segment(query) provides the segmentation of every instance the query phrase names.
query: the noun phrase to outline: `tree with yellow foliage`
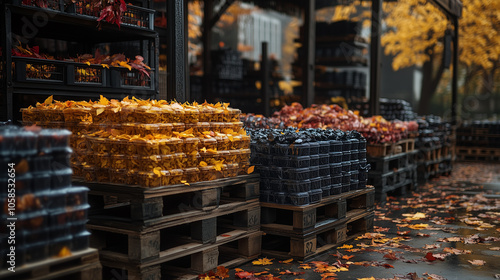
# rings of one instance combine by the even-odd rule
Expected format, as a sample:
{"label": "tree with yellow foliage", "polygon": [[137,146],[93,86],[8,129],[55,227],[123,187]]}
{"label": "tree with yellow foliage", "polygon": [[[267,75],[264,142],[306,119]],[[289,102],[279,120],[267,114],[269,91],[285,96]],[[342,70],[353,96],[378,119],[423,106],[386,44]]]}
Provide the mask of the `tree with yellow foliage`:
{"label": "tree with yellow foliage", "polygon": [[[418,112],[422,114],[427,114],[428,105],[438,85],[444,71],[444,65],[440,62],[443,54],[443,40],[446,30],[453,30],[451,24],[440,10],[434,5],[426,0],[402,0],[395,3],[390,3],[384,6],[384,10],[388,15],[385,20],[389,30],[382,36],[381,41],[386,54],[394,55],[393,66],[394,70],[414,65],[422,65],[423,81],[420,102]],[[492,92],[494,72],[500,68],[500,1],[494,0],[463,0],[463,15],[459,22],[459,60],[466,68],[465,84],[478,75],[483,76],[483,82],[479,92]]]}

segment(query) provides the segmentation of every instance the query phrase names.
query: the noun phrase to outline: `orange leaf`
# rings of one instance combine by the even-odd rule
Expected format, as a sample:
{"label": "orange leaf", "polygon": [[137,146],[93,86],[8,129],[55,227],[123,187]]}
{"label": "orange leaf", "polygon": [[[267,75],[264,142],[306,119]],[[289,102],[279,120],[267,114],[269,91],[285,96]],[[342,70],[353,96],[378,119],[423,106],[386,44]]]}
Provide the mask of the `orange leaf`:
{"label": "orange leaf", "polygon": [[341,257],[343,258],[341,259],[348,260],[349,260],[355,256],[356,255],[349,255],[351,256],[345,255]]}
{"label": "orange leaf", "polygon": [[43,104],[46,105],[52,104],[53,100],[53,96],[52,95],[50,96],[45,100]]}
{"label": "orange leaf", "polygon": [[292,262],[293,260],[293,258],[289,259],[283,261],[280,261],[280,263],[284,263],[287,264]]}
{"label": "orange leaf", "polygon": [[59,250],[58,257],[63,257],[70,256],[71,254],[71,252],[68,247],[64,246],[60,251]]}
{"label": "orange leaf", "polygon": [[254,166],[250,166],[247,171],[247,174],[250,174],[254,172]]}
{"label": "orange leaf", "polygon": [[473,265],[478,266],[484,266],[486,262],[483,260],[469,260],[467,261]]}

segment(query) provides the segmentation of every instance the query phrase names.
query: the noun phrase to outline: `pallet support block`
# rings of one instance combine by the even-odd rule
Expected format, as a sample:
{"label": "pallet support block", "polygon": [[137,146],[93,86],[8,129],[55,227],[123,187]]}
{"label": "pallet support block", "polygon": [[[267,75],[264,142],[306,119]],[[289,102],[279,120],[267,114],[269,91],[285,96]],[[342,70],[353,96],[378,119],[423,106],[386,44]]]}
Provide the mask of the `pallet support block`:
{"label": "pallet support block", "polygon": [[292,256],[302,257],[303,258],[307,256],[311,255],[315,253],[317,248],[317,240],[315,236],[308,239],[303,239],[291,238],[290,243],[290,248],[291,252],[290,252]]}
{"label": "pallet support block", "polygon": [[316,224],[316,208],[305,211],[294,211],[293,214],[293,228],[302,230],[307,228],[314,227]]}
{"label": "pallet support block", "polygon": [[194,197],[193,200],[193,205],[195,209],[199,210],[203,210],[207,211],[215,209],[219,206],[220,198],[220,188],[213,188],[215,189],[210,189],[199,191],[201,192],[196,192]]}
{"label": "pallet support block", "polygon": [[128,238],[128,256],[130,260],[136,261],[140,262],[148,258],[153,257],[158,257],[160,250],[160,231],[155,231],[157,232],[153,232],[145,234],[140,234],[139,236],[135,236],[129,235]]}
{"label": "pallet support block", "polygon": [[127,279],[131,280],[135,279],[152,280],[161,280],[161,268],[160,264],[155,266],[149,267],[137,270],[133,269],[128,270],[128,277]]}
{"label": "pallet support block", "polygon": [[137,221],[142,221],[154,218],[161,217],[163,213],[163,202],[162,198],[148,198],[150,199],[131,200],[131,216],[132,220]]}
{"label": "pallet support block", "polygon": [[202,242],[204,244],[211,243],[215,243],[216,239],[217,224],[216,217],[212,218],[211,218],[191,223],[191,237],[193,240],[197,240]]}
{"label": "pallet support block", "polygon": [[196,271],[194,272],[202,273],[208,271],[217,267],[218,263],[218,259],[219,253],[218,248],[214,248],[212,249],[211,249],[196,253],[192,255],[191,256],[191,270]]}
{"label": "pallet support block", "polygon": [[[347,237],[347,229],[346,225],[342,225],[325,233],[324,236],[325,240],[325,244],[337,244],[340,243],[345,242],[345,241]],[[320,243],[319,239],[317,243]],[[324,244],[320,244],[320,245],[324,245]]]}
{"label": "pallet support block", "polygon": [[240,213],[235,213],[233,217],[233,222],[235,226],[247,228],[255,227],[260,225],[261,217],[261,209],[262,208],[258,207],[256,208],[250,209],[246,211],[238,212]]}
{"label": "pallet support block", "polygon": [[232,186],[223,189],[223,197],[228,198],[235,199],[248,200],[256,198],[258,198],[260,194],[260,185],[259,181],[254,181],[256,182],[248,182],[244,184],[236,186]]}
{"label": "pallet support block", "polygon": [[245,238],[238,240],[238,254],[241,254],[242,256],[249,257],[260,255],[261,251],[262,243],[262,236],[263,235],[259,234],[258,235],[254,235],[247,238]]}

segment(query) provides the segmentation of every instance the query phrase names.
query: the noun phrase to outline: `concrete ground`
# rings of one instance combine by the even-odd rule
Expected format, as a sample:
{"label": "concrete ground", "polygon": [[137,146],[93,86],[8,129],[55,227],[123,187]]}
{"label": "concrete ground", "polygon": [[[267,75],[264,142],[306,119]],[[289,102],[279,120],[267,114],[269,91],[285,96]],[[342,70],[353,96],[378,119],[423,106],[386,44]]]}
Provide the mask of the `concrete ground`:
{"label": "concrete ground", "polygon": [[390,197],[387,203],[376,206],[375,230],[359,239],[348,241],[345,245],[306,263],[295,260],[285,264],[274,258],[271,265],[255,265],[251,263],[229,270],[230,279],[401,279],[454,279],[461,280],[500,279],[500,163],[456,163],[451,176],[436,178],[404,197]]}

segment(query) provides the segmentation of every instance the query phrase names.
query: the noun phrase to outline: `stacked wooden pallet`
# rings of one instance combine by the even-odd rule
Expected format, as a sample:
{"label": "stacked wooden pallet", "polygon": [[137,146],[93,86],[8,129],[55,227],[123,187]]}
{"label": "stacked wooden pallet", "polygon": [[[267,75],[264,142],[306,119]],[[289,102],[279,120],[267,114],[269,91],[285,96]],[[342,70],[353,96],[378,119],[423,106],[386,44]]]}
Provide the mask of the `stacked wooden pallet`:
{"label": "stacked wooden pallet", "polygon": [[125,185],[84,183],[90,188],[89,198],[93,210],[89,217],[88,229],[92,232],[91,246],[99,249],[104,278],[109,279],[118,275],[127,275],[128,279],[172,279],[190,273],[203,273],[222,265],[227,267],[240,264],[256,257],[260,254],[262,233],[260,229],[259,178],[255,175],[246,175],[197,183],[189,185],[175,185],[152,188]]}
{"label": "stacked wooden pallet", "polygon": [[379,201],[385,201],[388,194],[402,195],[407,192],[415,189],[417,182],[417,167],[415,159],[417,152],[414,146],[414,139],[405,139],[393,144],[375,145],[371,145],[368,154],[367,161],[370,165],[370,170],[368,174],[368,184],[375,186],[376,196]]}
{"label": "stacked wooden pallet", "polygon": [[453,143],[449,143],[451,144],[436,145],[426,148],[420,148],[417,155],[418,175],[418,180],[421,182],[425,182],[433,177],[437,177],[443,175],[449,175],[452,170],[452,166],[455,156],[455,148]]}
{"label": "stacked wooden pallet", "polygon": [[352,238],[373,228],[374,210],[374,187],[370,187],[324,198],[318,203],[300,206],[261,202],[262,212],[261,229],[266,233],[262,241],[263,255],[281,258],[293,258],[307,261]]}
{"label": "stacked wooden pallet", "polygon": [[68,256],[62,257],[52,257],[40,261],[27,264],[16,268],[14,273],[8,270],[0,271],[0,279],[11,280],[29,280],[56,279],[69,279],[92,280],[98,280],[102,279],[102,268],[99,262],[99,255],[96,249],[88,248],[88,249],[77,251]]}

